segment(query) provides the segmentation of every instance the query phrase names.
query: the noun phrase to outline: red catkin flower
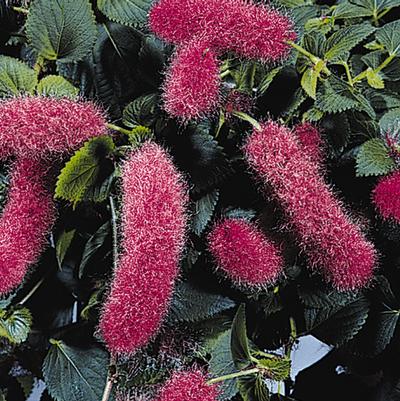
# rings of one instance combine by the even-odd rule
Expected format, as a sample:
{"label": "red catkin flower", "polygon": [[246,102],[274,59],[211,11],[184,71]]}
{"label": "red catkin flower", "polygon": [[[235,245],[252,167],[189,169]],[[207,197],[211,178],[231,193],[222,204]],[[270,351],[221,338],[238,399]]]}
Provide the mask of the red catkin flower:
{"label": "red catkin flower", "polygon": [[373,191],[372,198],[375,205],[377,209],[384,219],[392,219],[399,223],[400,223],[400,171],[396,171],[389,175],[384,177],[379,181],[377,185]]}
{"label": "red catkin flower", "polygon": [[161,0],[150,10],[149,22],[150,28],[156,35],[169,42],[176,44],[181,44],[191,40],[195,37],[200,37],[207,41],[214,49],[224,52],[231,51],[243,57],[265,61],[275,61],[283,57],[288,53],[289,47],[286,43],[287,40],[294,40],[296,36],[294,32],[292,22],[285,16],[265,5],[256,4],[252,1],[242,0]]}
{"label": "red catkin flower", "polygon": [[209,235],[209,248],[219,267],[233,282],[239,285],[252,286],[259,286],[273,283],[277,279],[283,268],[283,261],[278,249],[264,234],[260,229],[253,224],[242,219],[226,219],[216,224]]}
{"label": "red catkin flower", "polygon": [[217,401],[218,393],[218,387],[215,385],[211,385],[207,384],[207,378],[201,371],[198,370],[192,371],[174,372],[171,378],[165,383],[155,401]]}
{"label": "red catkin flower", "polygon": [[34,264],[38,259],[55,217],[55,210],[50,192],[45,187],[44,179],[47,168],[42,161],[23,158],[14,163],[8,200],[0,219],[0,294],[6,294],[21,283],[30,265]]}
{"label": "red catkin flower", "polygon": [[115,274],[110,293],[104,307],[100,323],[100,331],[111,353],[131,354],[144,345],[155,335],[167,310],[177,275],[180,255],[185,239],[186,216],[185,207],[187,199],[187,193],[181,177],[166,152],[159,146],[153,143],[147,143],[139,150],[131,155],[124,165],[122,188],[123,198],[122,215],[123,229],[122,254]]}
{"label": "red catkin flower", "polygon": [[219,63],[215,53],[205,42],[199,41],[191,41],[186,45],[178,49],[173,58],[172,63],[168,72],[164,87],[164,106],[167,112],[171,115],[186,120],[198,117],[215,109],[219,102],[219,89],[220,85],[219,70]]}
{"label": "red catkin flower", "polygon": [[36,157],[59,154],[72,150],[78,147],[91,137],[107,133],[105,118],[102,113],[93,103],[81,101],[77,102],[69,99],[60,99],[45,97],[30,97],[26,96],[0,100],[0,142],[2,146],[0,150],[0,158],[6,158],[11,156]]}
{"label": "red catkin flower", "polygon": [[268,122],[262,125],[261,130],[254,130],[247,143],[245,150],[249,163],[271,189],[284,210],[292,228],[296,229],[302,249],[307,253],[312,266],[319,267],[338,290],[353,290],[367,285],[371,278],[376,260],[376,252],[372,244],[365,239],[359,227],[352,222],[346,214],[341,204],[334,196],[319,174],[317,166],[304,156],[303,151],[299,145],[294,134],[288,129],[273,122]]}
{"label": "red catkin flower", "polygon": [[318,165],[322,165],[324,159],[323,150],[323,141],[320,134],[319,130],[311,123],[305,122],[306,123],[299,124],[294,127],[294,133],[298,139],[306,155],[308,155],[311,161],[318,164]]}

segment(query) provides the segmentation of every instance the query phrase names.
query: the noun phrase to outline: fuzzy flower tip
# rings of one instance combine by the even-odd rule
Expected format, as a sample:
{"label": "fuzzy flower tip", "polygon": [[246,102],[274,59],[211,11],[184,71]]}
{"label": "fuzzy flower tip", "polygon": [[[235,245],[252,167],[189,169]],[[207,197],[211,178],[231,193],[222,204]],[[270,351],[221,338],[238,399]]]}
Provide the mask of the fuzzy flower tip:
{"label": "fuzzy flower tip", "polygon": [[253,286],[271,284],[276,280],[283,268],[283,261],[276,246],[266,238],[264,234],[253,224],[241,219],[226,219],[216,224],[211,232],[209,236],[209,249],[220,267],[229,278],[238,285]]}
{"label": "fuzzy flower tip", "polygon": [[156,401],[217,401],[218,393],[218,387],[215,385],[209,385],[207,384],[205,375],[200,371],[186,371],[182,372],[174,372],[172,376],[165,384],[161,390],[160,393],[156,399]]}
{"label": "fuzzy flower tip", "polygon": [[373,191],[372,198],[375,205],[378,210],[384,219],[392,219],[399,223],[400,223],[400,171],[395,171],[395,172],[381,179]]}
{"label": "fuzzy flower tip", "polygon": [[294,32],[292,22],[285,16],[265,5],[256,4],[250,0],[160,0],[151,10],[149,19],[150,29],[158,36],[171,43],[180,44],[188,41],[195,37],[202,37],[214,48],[220,52],[233,51],[239,56],[266,61],[278,60],[287,54],[288,50],[287,40],[294,40],[296,36]]}
{"label": "fuzzy flower tip", "polygon": [[115,274],[110,293],[103,310],[99,328],[111,353],[131,354],[139,348],[147,344],[157,331],[167,310],[177,275],[180,255],[184,244],[186,223],[187,218],[185,210],[187,199],[186,187],[168,155],[162,148],[153,143],[147,143],[139,150],[131,155],[124,165],[122,180],[123,205],[122,212],[123,231],[122,252]]}
{"label": "fuzzy flower tip", "polygon": [[310,123],[306,122],[306,123],[299,124],[294,127],[294,133],[298,139],[306,155],[308,155],[311,161],[321,165],[324,159],[323,150],[323,141],[321,135],[319,131],[315,126]]}
{"label": "fuzzy flower tip", "polygon": [[213,50],[210,49],[207,44],[201,41],[193,41],[188,44],[178,49],[171,64],[164,87],[164,103],[166,111],[171,115],[179,118],[183,120],[189,120],[210,112],[215,109],[219,102],[219,89],[220,85],[219,70],[219,63]]}
{"label": "fuzzy flower tip", "polygon": [[304,156],[303,151],[292,132],[288,129],[273,122],[267,122],[260,131],[256,130],[250,137],[245,148],[249,163],[271,189],[285,211],[290,224],[297,232],[302,247],[308,256],[312,265],[320,268],[337,289],[344,291],[357,289],[364,286],[370,281],[376,261],[376,252],[372,244],[365,239],[359,227],[352,223],[343,210],[341,204],[334,196],[319,174],[317,166]]}
{"label": "fuzzy flower tip", "polygon": [[21,283],[30,265],[34,264],[39,257],[49,231],[55,218],[55,212],[51,194],[45,188],[43,181],[46,171],[46,166],[40,161],[29,159],[20,159],[15,163],[12,175],[8,201],[3,211],[0,221],[0,294],[6,294]]}
{"label": "fuzzy flower tip", "polygon": [[26,96],[0,100],[0,142],[2,146],[0,153],[0,158],[6,158],[12,155],[20,156],[39,157],[43,155],[62,153],[75,149],[91,137],[107,133],[105,117],[93,103],[81,101],[77,102],[69,99],[61,99],[41,97],[30,97]]}

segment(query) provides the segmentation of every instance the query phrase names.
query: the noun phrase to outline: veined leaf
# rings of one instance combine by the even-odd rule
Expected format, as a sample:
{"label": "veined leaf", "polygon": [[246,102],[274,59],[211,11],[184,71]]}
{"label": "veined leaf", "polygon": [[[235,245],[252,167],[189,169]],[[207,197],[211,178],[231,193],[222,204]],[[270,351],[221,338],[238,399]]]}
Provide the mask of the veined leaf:
{"label": "veined leaf", "polygon": [[367,23],[363,23],[358,25],[354,25],[340,29],[328,38],[325,43],[325,53],[324,58],[332,62],[339,59],[347,59],[351,50],[363,40],[369,36],[375,29],[371,24]]}
{"label": "veined leaf", "polygon": [[248,367],[251,363],[251,357],[249,343],[247,336],[245,306],[243,303],[238,309],[232,324],[231,349],[234,362],[237,369],[244,369]]}
{"label": "veined leaf", "polygon": [[376,89],[383,89],[385,85],[383,80],[379,73],[375,72],[373,69],[369,68],[367,70],[367,81],[370,86]]}
{"label": "veined leaf", "polygon": [[155,122],[156,116],[156,112],[158,104],[158,98],[157,94],[150,94],[148,95],[140,96],[133,101],[127,105],[123,111],[123,122],[126,126],[131,128],[135,127],[139,125],[147,127],[151,125]]}
{"label": "veined leaf", "polygon": [[98,183],[100,175],[101,163],[114,149],[114,144],[111,138],[106,136],[102,136],[90,140],[80,149],[74,154],[61,171],[57,181],[55,197],[66,200],[75,204],[85,199],[85,196],[91,187]]}
{"label": "veined leaf", "polygon": [[35,0],[30,7],[26,25],[27,36],[33,48],[37,51],[39,55],[49,60],[58,60],[64,62],[72,62],[81,60],[90,52],[94,45],[97,34],[97,30],[94,15],[89,0],[59,0],[55,1],[41,0]]}
{"label": "veined leaf", "polygon": [[400,20],[396,20],[386,24],[382,27],[376,32],[376,38],[379,43],[383,44],[386,49],[390,55],[396,55],[400,54]]}
{"label": "veined leaf", "polygon": [[317,64],[314,66],[307,68],[302,77],[301,81],[301,85],[304,90],[310,97],[314,99],[316,98],[317,82],[321,72],[325,65],[325,63],[323,60],[319,60]]}
{"label": "veined leaf", "polygon": [[378,138],[373,138],[364,143],[359,149],[356,160],[356,172],[357,176],[362,176],[381,175],[386,174],[393,170],[396,166],[389,154],[389,150],[383,141]]}
{"label": "veined leaf", "polygon": [[339,4],[335,9],[333,14],[335,18],[352,18],[369,17],[376,16],[381,13],[381,11],[399,6],[400,6],[400,0],[355,0],[351,1],[344,1]]}
{"label": "veined leaf", "polygon": [[36,72],[24,63],[12,57],[0,55],[0,96],[18,95],[20,93],[32,93],[37,84],[38,79]]}
{"label": "veined leaf", "polygon": [[400,108],[396,108],[389,111],[383,115],[379,121],[379,126],[382,134],[385,135],[393,136],[394,137],[399,133],[400,129]]}
{"label": "veined leaf", "polygon": [[240,393],[244,401],[270,401],[269,391],[265,380],[261,374],[247,376],[241,377],[238,381],[238,385]]}
{"label": "veined leaf", "polygon": [[104,14],[110,19],[117,22],[128,25],[133,26],[141,26],[145,24],[147,19],[147,15],[153,0],[98,0],[97,5],[100,11]]}
{"label": "veined leaf", "polygon": [[215,209],[217,203],[219,198],[219,190],[215,190],[208,194],[207,194],[194,203],[195,210],[194,211],[192,221],[192,230],[196,235],[200,236],[204,230],[211,219]]}
{"label": "veined leaf", "polygon": [[51,340],[51,346],[47,354],[43,363],[43,373],[46,385],[50,395],[58,401],[97,401],[101,398],[106,383],[109,359],[107,353],[99,348],[94,347],[87,349],[76,348],[66,345],[63,341]]}
{"label": "veined leaf", "polygon": [[49,75],[40,80],[37,86],[36,91],[39,95],[46,96],[63,98],[61,97],[77,98],[79,91],[79,89],[75,87],[68,81],[64,78],[60,76],[54,75]]}
{"label": "veined leaf", "polygon": [[70,246],[75,235],[76,230],[74,229],[73,229],[69,231],[63,231],[58,238],[56,244],[56,255],[59,266],[61,267],[66,254]]}
{"label": "veined leaf", "polygon": [[32,321],[32,316],[28,308],[10,308],[10,310],[0,310],[0,337],[4,337],[10,342],[15,344],[19,344],[23,342],[27,339],[31,327]]}

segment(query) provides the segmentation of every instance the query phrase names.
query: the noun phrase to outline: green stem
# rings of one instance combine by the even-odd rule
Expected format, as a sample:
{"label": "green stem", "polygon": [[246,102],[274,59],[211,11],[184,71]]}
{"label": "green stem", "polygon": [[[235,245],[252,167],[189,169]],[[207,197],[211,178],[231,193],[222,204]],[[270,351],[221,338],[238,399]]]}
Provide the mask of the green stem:
{"label": "green stem", "polygon": [[[293,317],[289,317],[290,331],[290,336],[288,344],[286,346],[286,357],[291,360],[291,356],[293,345],[295,344],[297,337],[297,329],[295,321]],[[291,389],[293,383],[290,377],[290,376],[284,381],[285,389],[285,394],[289,396]]]}
{"label": "green stem", "polygon": [[47,275],[46,275],[41,278],[29,292],[19,303],[21,305],[25,304],[39,288],[47,277]]}
{"label": "green stem", "polygon": [[20,7],[15,6],[11,8],[16,12],[24,14],[28,14],[29,12],[29,10],[25,8],[21,7]]}
{"label": "green stem", "polygon": [[208,381],[207,380],[207,384],[211,385],[217,383],[239,377],[251,375],[261,372],[259,368],[253,368],[251,369],[245,370],[226,375],[215,378]]}
{"label": "green stem", "polygon": [[391,11],[391,8],[387,8],[385,9],[381,12],[381,13],[377,15],[377,19],[379,20],[389,12]]}
{"label": "green stem", "polygon": [[[374,72],[377,73],[384,69],[395,57],[397,55],[393,54],[390,54],[375,70],[374,68]],[[355,83],[360,81],[366,78],[368,69],[366,70],[365,70],[359,74],[353,79],[353,83]]]}
{"label": "green stem", "polygon": [[113,386],[115,380],[115,376],[116,372],[115,371],[116,361],[115,357],[112,356],[110,360],[109,370],[108,373],[107,380],[103,393],[101,401],[109,401],[112,392]]}
{"label": "green stem", "polygon": [[231,74],[231,71],[228,69],[226,70],[220,74],[220,78],[222,79],[227,76]]}
{"label": "green stem", "polygon": [[131,131],[124,128],[118,126],[111,123],[107,123],[107,128],[124,134],[129,135],[131,134]]}
{"label": "green stem", "polygon": [[252,117],[245,113],[240,111],[232,111],[232,113],[231,114],[245,121],[249,122],[252,126],[258,130],[261,130],[261,126],[259,122]]}
{"label": "green stem", "polygon": [[349,66],[347,62],[342,62],[341,64],[345,69],[345,70],[347,77],[349,85],[353,87],[353,81],[350,70]]}
{"label": "green stem", "polygon": [[113,256],[113,263],[114,271],[116,270],[117,264],[118,253],[117,246],[117,221],[115,207],[114,199],[112,195],[109,196],[109,200],[111,215],[112,235]]}

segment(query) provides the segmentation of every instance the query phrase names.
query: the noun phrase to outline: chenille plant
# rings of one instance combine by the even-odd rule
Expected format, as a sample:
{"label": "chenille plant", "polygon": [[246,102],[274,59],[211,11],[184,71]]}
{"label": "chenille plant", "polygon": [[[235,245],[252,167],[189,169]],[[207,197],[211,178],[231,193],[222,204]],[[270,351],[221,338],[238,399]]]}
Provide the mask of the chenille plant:
{"label": "chenille plant", "polygon": [[[400,0],[56,0],[0,0],[0,401],[233,401],[394,400],[399,397],[400,373],[396,368],[399,355],[400,131]],[[308,363],[311,352],[303,346],[319,339],[330,352],[319,361]]]}

